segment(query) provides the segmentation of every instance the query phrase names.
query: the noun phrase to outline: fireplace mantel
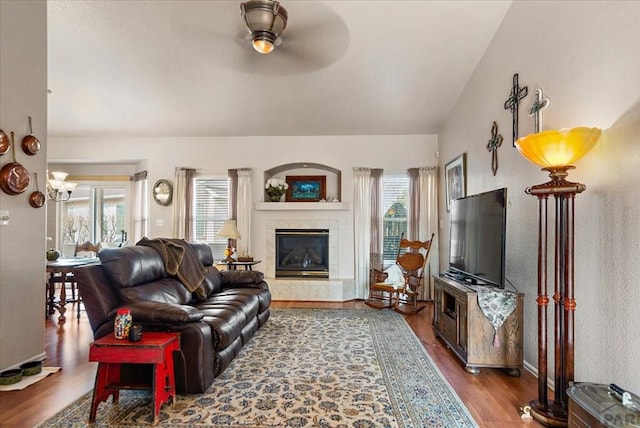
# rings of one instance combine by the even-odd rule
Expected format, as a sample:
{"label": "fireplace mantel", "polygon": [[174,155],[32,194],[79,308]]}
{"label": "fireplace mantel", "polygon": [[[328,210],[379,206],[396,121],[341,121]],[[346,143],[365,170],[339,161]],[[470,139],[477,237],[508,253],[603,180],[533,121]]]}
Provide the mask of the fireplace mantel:
{"label": "fireplace mantel", "polygon": [[347,202],[255,202],[255,210],[260,211],[346,211],[351,210],[351,204]]}

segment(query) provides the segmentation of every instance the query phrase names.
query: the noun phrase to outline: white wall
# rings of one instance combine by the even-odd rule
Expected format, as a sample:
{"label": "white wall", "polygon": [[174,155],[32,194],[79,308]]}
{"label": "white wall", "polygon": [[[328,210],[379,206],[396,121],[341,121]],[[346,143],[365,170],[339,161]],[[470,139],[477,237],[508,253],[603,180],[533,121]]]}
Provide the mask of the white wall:
{"label": "white wall", "polygon": [[[49,160],[64,168],[58,160],[64,160],[69,163],[69,169],[78,168],[77,163],[101,163],[112,161],[138,163],[144,161],[150,185],[162,177],[173,181],[175,167],[189,167],[211,171],[225,171],[230,168],[252,168],[254,202],[264,200],[264,171],[285,164],[304,162],[323,164],[342,171],[342,201],[352,202],[352,168],[357,166],[383,168],[388,171],[404,171],[411,167],[432,166],[438,164],[436,159],[437,135],[392,135],[387,136],[238,137],[135,139],[122,138],[118,139],[50,138]],[[257,260],[266,260],[266,221],[276,219],[327,219],[328,212],[270,211],[253,211],[251,255]],[[353,235],[353,211],[331,212],[331,218],[339,221],[340,247],[340,278],[354,278]],[[172,207],[163,207],[150,202],[150,237],[171,237]],[[163,221],[164,227],[157,226],[159,220]],[[103,164],[101,170],[106,171]]]}
{"label": "white wall", "polygon": [[[502,107],[510,91],[513,74],[518,72],[521,86],[528,86],[529,94],[520,106],[520,136],[533,132],[533,120],[527,114],[536,88],[540,86],[551,99],[551,106],[544,114],[544,129],[590,126],[604,128],[606,138],[571,171],[568,179],[586,184],[588,190],[576,197],[575,281],[577,302],[575,336],[575,380],[617,384],[636,392],[640,391],[640,373],[637,363],[640,352],[640,293],[638,289],[640,244],[640,18],[640,2],[576,2],[572,1],[538,2],[517,1],[513,4],[469,82],[439,138],[442,165],[463,152],[467,153],[467,194],[503,187],[509,188],[506,275],[515,286],[525,293],[525,361],[537,366],[537,323],[535,298],[537,294],[537,199],[524,193],[526,187],[547,181],[547,175],[519,155],[511,141],[511,114]],[[505,139],[499,151],[499,169],[495,178],[491,172],[491,156],[486,147],[494,119]],[[441,233],[441,265],[447,267],[447,233]],[[448,215],[443,208],[440,213],[444,220],[444,231],[448,230]],[[552,375],[553,358],[551,354],[549,367]]]}
{"label": "white wall", "polygon": [[[33,173],[38,173],[40,190],[44,188],[45,169],[48,145],[46,137],[47,123],[47,50],[46,1],[0,1],[0,126],[7,134],[14,130],[17,149],[16,158],[31,174],[31,181],[35,183]],[[29,204],[29,195],[36,189],[33,185],[20,195],[8,195],[0,190],[0,211],[9,211],[9,226],[0,226],[0,371],[24,362],[44,357],[45,253],[45,208],[34,209]],[[34,133],[41,142],[41,150],[36,156],[28,156],[21,150],[20,143],[23,136],[29,134],[27,116],[32,116]],[[12,161],[12,156],[11,151],[0,157],[0,167]]]}

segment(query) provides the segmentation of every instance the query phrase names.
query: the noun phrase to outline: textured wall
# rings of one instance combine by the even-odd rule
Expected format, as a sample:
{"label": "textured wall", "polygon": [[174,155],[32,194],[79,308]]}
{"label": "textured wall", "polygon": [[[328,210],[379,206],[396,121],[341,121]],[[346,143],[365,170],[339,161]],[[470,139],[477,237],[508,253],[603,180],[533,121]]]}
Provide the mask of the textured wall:
{"label": "textured wall", "polygon": [[[388,171],[405,171],[409,168],[436,165],[437,135],[368,135],[364,136],[246,137],[170,138],[119,138],[115,139],[51,138],[49,159],[63,159],[71,161],[70,165],[62,166],[66,171],[75,171],[74,159],[80,162],[103,162],[116,159],[121,163],[128,161],[136,164],[141,158],[149,172],[149,184],[162,177],[173,180],[175,167],[186,166],[208,171],[225,171],[229,168],[252,168],[253,196],[254,201],[263,200],[264,171],[285,164],[300,162],[314,162],[330,166],[342,172],[342,201],[352,202],[352,168],[358,166],[384,169]],[[353,211],[254,211],[252,218],[252,245],[251,252],[255,259],[266,261],[266,222],[275,219],[330,219],[339,221],[340,237],[339,249],[341,261],[338,278],[353,278],[354,259],[353,254]],[[171,232],[172,218],[172,206],[164,207],[150,203],[150,237],[169,236]],[[164,226],[157,226],[157,219],[163,220]],[[102,150],[107,145],[110,151]]]}
{"label": "textured wall", "polygon": [[[47,84],[46,1],[0,1],[0,126],[7,134],[14,130],[17,150],[15,157],[30,172],[32,183],[35,183],[34,171],[38,173],[40,190],[44,188],[47,147],[46,135],[47,125]],[[26,191],[18,195],[8,195],[0,191],[0,210],[9,212],[9,226],[0,226],[0,371],[34,359],[44,357],[43,334],[44,330],[45,274],[45,208],[34,209],[29,204],[29,196],[36,188],[32,184]],[[21,149],[21,138],[29,133],[27,116],[32,116],[33,132],[41,142],[41,150],[36,156],[27,156]],[[12,155],[11,151],[0,158],[0,167],[10,162]]]}
{"label": "textured wall", "polygon": [[[537,366],[537,324],[535,299],[537,283],[537,199],[524,193],[526,187],[547,181],[547,175],[520,156],[511,141],[511,114],[502,108],[511,88],[512,75],[518,71],[521,85],[528,85],[529,93],[520,106],[520,136],[533,132],[533,120],[527,115],[536,87],[542,87],[552,104],[544,115],[544,129],[594,125],[605,130],[605,136],[596,148],[577,164],[568,179],[586,184],[587,190],[576,198],[575,282],[577,303],[576,320],[575,380],[614,383],[640,393],[640,370],[636,367],[640,348],[640,289],[638,284],[640,244],[640,54],[640,2],[557,2],[514,2],[463,93],[439,140],[442,165],[465,151],[468,161],[468,195],[505,186],[509,189],[506,275],[515,287],[525,292],[525,361]],[[495,177],[490,173],[491,158],[486,146],[494,119],[504,139],[499,155],[500,167]],[[441,263],[447,267],[448,214],[441,208],[444,229],[441,235]]]}

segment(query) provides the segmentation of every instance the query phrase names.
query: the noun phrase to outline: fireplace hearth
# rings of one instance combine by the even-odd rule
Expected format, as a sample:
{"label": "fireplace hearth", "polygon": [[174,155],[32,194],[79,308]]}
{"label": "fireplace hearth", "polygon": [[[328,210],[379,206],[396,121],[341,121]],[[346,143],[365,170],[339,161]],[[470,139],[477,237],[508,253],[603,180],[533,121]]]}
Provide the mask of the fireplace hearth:
{"label": "fireplace hearth", "polygon": [[275,229],[275,274],[276,278],[293,278],[297,277],[314,278],[329,278],[329,229]]}

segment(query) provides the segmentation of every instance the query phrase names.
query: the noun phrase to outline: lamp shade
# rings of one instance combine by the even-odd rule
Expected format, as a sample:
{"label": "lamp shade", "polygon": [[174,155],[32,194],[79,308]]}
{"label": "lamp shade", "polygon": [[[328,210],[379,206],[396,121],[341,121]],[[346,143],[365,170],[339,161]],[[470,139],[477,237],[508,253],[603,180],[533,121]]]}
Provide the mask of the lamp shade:
{"label": "lamp shade", "polygon": [[68,192],[73,192],[75,189],[77,187],[78,183],[72,182],[68,182],[64,181],[63,184],[64,190]]}
{"label": "lamp shade", "polygon": [[237,239],[241,239],[241,236],[237,229],[236,224],[236,220],[228,220],[224,222],[222,227],[217,234],[217,236],[222,238]]}
{"label": "lamp shade", "polygon": [[54,171],[50,172],[51,175],[55,180],[64,181],[68,175],[68,173],[60,171]]}
{"label": "lamp shade", "polygon": [[549,130],[529,135],[519,139],[515,143],[517,148],[524,157],[530,161],[545,168],[554,167],[567,166],[571,165],[580,159],[593,148],[600,138],[602,131],[597,128],[578,127],[570,129]]}

